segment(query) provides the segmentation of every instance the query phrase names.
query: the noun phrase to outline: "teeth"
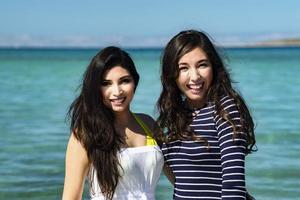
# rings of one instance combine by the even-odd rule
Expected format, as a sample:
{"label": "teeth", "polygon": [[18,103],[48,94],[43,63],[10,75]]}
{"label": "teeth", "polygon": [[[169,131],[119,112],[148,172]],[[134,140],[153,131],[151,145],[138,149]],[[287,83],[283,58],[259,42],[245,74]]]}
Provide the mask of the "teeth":
{"label": "teeth", "polygon": [[203,83],[199,84],[189,84],[189,87],[192,89],[196,89],[194,90],[200,89],[203,85]]}
{"label": "teeth", "polygon": [[190,85],[190,88],[194,89],[198,89],[202,86],[198,85]]}
{"label": "teeth", "polygon": [[125,99],[125,97],[121,98],[115,99],[110,100],[115,103],[122,103]]}

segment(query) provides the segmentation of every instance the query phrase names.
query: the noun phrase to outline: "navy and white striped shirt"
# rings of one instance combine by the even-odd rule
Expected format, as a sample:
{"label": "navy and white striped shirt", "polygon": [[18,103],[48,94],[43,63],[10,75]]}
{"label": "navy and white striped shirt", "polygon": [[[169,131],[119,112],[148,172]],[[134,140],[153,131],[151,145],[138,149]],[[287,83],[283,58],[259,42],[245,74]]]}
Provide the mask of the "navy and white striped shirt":
{"label": "navy and white striped shirt", "polygon": [[[212,199],[233,200],[246,199],[245,178],[244,164],[246,149],[246,138],[244,133],[240,134],[233,140],[233,129],[231,124],[216,114],[215,106],[212,104],[200,109],[190,125],[195,134],[200,136],[208,141],[210,147],[208,149],[207,144],[194,141],[174,141],[163,145],[162,148],[166,164],[172,169],[175,177],[175,185],[173,198],[177,200],[190,199],[203,199],[207,200]],[[235,125],[239,126],[239,112],[233,100],[228,97],[225,97],[221,100],[221,104],[228,113],[230,118]]]}

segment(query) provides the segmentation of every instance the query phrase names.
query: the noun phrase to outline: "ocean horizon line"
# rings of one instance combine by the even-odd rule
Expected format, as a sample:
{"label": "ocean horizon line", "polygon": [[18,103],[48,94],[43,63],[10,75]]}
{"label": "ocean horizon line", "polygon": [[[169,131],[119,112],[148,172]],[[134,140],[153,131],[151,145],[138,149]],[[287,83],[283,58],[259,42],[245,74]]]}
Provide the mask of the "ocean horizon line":
{"label": "ocean horizon line", "polygon": [[[31,46],[28,45],[24,46],[0,46],[0,50],[97,50],[105,48],[107,46],[98,46],[100,47],[94,46]],[[253,44],[251,45],[218,45],[217,48],[232,49],[274,49],[281,48],[279,49],[285,48],[289,49],[294,48],[300,48],[300,44],[290,45],[291,44],[284,45],[256,44],[258,45]],[[127,50],[136,50],[140,51],[147,50],[163,50],[164,46],[129,46],[115,45],[111,45],[113,46],[117,46],[123,48]]]}

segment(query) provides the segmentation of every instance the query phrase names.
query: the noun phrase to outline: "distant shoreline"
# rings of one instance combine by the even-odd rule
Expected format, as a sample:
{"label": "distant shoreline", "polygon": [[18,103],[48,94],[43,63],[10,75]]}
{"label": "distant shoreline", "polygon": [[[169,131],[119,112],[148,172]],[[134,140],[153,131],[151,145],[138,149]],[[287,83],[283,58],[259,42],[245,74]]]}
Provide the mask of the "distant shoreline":
{"label": "distant shoreline", "polygon": [[[283,39],[271,40],[255,42],[243,43],[238,44],[234,44],[218,45],[218,47],[228,49],[243,49],[264,48],[300,48],[300,39],[296,38],[298,39]],[[105,47],[98,46],[100,47],[94,46],[33,46],[27,45],[25,46],[0,46],[0,50],[10,49],[31,50],[77,50],[75,49],[82,50],[97,50]],[[123,46],[124,49],[135,50],[161,50],[165,47],[161,46],[151,46],[147,47],[143,46]]]}
{"label": "distant shoreline", "polygon": [[225,48],[233,48],[237,47],[242,48],[279,48],[300,47],[300,38],[289,38],[287,39],[278,39],[261,41],[255,42],[251,42],[242,44],[232,45],[225,45]]}
{"label": "distant shoreline", "polygon": [[[23,46],[21,47],[0,47],[0,51],[9,50],[21,50],[44,51],[42,50],[49,51],[53,51],[62,50],[60,51],[69,50],[77,51],[86,50],[94,50],[96,51],[105,47],[39,47]],[[280,49],[289,48],[287,49],[296,48],[300,48],[300,45],[231,45],[225,46],[218,46],[219,48],[228,49],[276,49]],[[150,50],[157,51],[162,51],[164,47],[125,47],[123,48],[127,50],[138,51],[146,51]]]}

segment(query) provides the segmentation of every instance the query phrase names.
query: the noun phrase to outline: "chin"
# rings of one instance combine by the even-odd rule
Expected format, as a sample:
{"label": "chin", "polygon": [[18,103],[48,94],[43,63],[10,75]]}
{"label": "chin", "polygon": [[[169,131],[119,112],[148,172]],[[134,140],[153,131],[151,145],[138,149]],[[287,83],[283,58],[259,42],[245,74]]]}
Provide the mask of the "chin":
{"label": "chin", "polygon": [[203,101],[204,97],[203,95],[190,95],[186,97],[192,101]]}
{"label": "chin", "polygon": [[112,110],[114,112],[121,112],[125,110],[124,108],[117,108],[113,107]]}
{"label": "chin", "polygon": [[124,106],[120,107],[122,106],[118,107],[113,107],[111,108],[113,112],[123,112],[129,109],[127,108],[129,107],[122,107]]}

